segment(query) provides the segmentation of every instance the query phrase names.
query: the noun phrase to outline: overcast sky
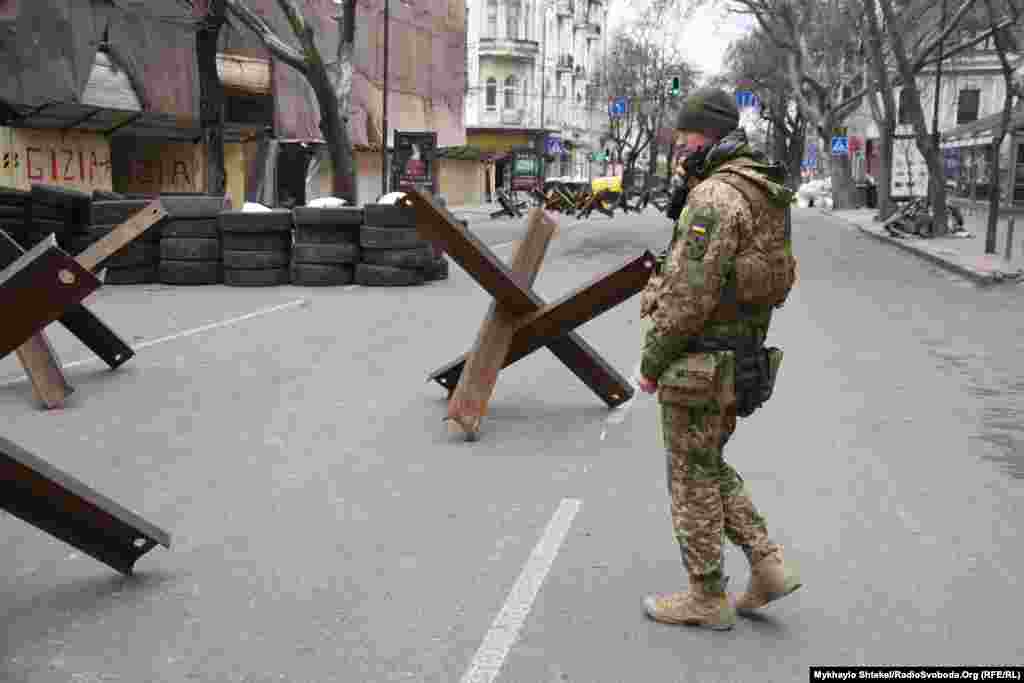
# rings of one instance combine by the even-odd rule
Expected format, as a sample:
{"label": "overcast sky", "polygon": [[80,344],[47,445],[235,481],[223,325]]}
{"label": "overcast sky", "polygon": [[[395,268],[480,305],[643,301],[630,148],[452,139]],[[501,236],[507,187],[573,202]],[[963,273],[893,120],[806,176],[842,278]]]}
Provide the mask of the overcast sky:
{"label": "overcast sky", "polygon": [[[751,17],[728,14],[724,9],[724,3],[720,0],[710,0],[705,8],[698,11],[693,18],[678,35],[679,44],[688,61],[708,76],[715,75],[723,70],[722,59],[730,42],[750,31],[754,21]],[[636,14],[638,4],[642,10],[643,5],[633,0],[611,0],[608,21],[609,33]]]}

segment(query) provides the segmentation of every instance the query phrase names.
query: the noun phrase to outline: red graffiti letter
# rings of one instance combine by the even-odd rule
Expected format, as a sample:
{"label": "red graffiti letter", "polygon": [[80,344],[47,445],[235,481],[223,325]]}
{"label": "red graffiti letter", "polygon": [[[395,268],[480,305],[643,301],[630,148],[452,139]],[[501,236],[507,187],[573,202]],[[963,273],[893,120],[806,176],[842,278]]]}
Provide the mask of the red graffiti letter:
{"label": "red graffiti letter", "polygon": [[33,170],[33,161],[32,154],[42,152],[42,148],[30,147],[26,147],[27,177],[31,180],[44,180],[43,173],[41,166],[37,172]]}

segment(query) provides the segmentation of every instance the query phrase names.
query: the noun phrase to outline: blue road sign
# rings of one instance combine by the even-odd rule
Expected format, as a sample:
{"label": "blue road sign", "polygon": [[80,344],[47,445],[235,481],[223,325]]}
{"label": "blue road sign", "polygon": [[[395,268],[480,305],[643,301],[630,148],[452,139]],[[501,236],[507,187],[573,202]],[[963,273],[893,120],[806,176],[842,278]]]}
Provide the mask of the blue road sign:
{"label": "blue road sign", "polygon": [[751,108],[755,108],[759,107],[759,101],[757,97],[753,92],[747,91],[737,91],[735,94],[737,109]]}
{"label": "blue road sign", "polygon": [[804,163],[806,168],[813,168],[817,166],[817,146],[813,143],[808,143],[806,150],[806,158]]}
{"label": "blue road sign", "polygon": [[848,136],[833,136],[831,146],[833,155],[848,155],[849,153]]}
{"label": "blue road sign", "polygon": [[628,101],[626,97],[616,97],[609,103],[609,112],[612,117],[618,117],[625,116],[627,111],[627,103]]}

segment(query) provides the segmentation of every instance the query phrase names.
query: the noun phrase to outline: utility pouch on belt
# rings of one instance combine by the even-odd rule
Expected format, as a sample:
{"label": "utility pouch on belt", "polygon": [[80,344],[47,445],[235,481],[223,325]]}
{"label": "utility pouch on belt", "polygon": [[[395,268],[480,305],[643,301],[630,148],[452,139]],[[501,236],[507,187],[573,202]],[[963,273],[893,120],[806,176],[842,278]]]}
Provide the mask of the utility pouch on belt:
{"label": "utility pouch on belt", "polygon": [[746,346],[736,349],[736,371],[735,388],[737,399],[737,416],[747,417],[768,400],[772,395],[783,352],[776,347]]}
{"label": "utility pouch on belt", "polygon": [[688,353],[681,359],[673,363],[661,376],[658,381],[658,402],[692,406],[705,405],[716,401],[723,410],[735,403],[735,394],[733,386],[731,354],[723,351],[708,351],[710,352]]}

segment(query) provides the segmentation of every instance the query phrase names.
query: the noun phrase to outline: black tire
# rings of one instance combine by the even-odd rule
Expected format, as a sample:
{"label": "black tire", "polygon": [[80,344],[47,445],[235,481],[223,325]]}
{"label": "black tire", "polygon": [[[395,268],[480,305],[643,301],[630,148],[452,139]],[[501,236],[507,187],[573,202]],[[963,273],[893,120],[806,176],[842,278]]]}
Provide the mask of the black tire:
{"label": "black tire", "polygon": [[137,213],[150,203],[149,200],[117,200],[111,201],[93,202],[91,209],[91,223],[95,225],[118,225],[124,222]]}
{"label": "black tire", "polygon": [[292,210],[293,216],[293,221],[296,226],[358,226],[364,223],[364,213],[363,209],[352,207],[324,208],[303,207],[297,207]]}
{"label": "black tire", "polygon": [[290,269],[286,268],[258,269],[224,269],[224,284],[230,286],[276,286],[290,283]]}
{"label": "black tire", "polygon": [[0,205],[0,220],[6,219],[25,220],[28,216],[28,212],[24,207],[4,205]]}
{"label": "black tire", "polygon": [[330,226],[324,225],[318,226],[296,225],[295,232],[295,242],[306,244],[358,244],[360,226]]}
{"label": "black tire", "polygon": [[422,270],[403,269],[361,263],[356,266],[355,273],[355,282],[364,286],[412,286],[424,284],[425,280]]}
{"label": "black tire", "polygon": [[403,228],[415,226],[415,212],[410,208],[386,204],[366,204],[364,208],[364,225],[387,228]]}
{"label": "black tire", "polygon": [[56,234],[59,238],[65,235],[70,235],[72,232],[72,227],[65,223],[57,221],[33,218],[30,229],[43,234]]}
{"label": "black tire", "polygon": [[218,219],[214,218],[168,220],[160,224],[160,233],[165,238],[218,238],[219,234]]}
{"label": "black tire", "polygon": [[361,254],[359,246],[355,244],[296,244],[292,248],[292,261],[296,263],[319,264],[353,264],[359,262]]}
{"label": "black tire", "polygon": [[259,234],[224,232],[221,236],[222,248],[226,251],[259,251],[268,252],[289,251],[291,247],[291,233],[273,233]]}
{"label": "black tire", "polygon": [[256,251],[234,251],[224,250],[222,254],[222,261],[225,269],[234,270],[278,269],[288,265],[290,260],[288,251],[270,251],[266,252]]}
{"label": "black tire", "polygon": [[222,282],[222,271],[221,264],[217,261],[185,261],[163,260],[159,263],[159,282],[174,285],[197,285],[216,284]]}
{"label": "black tire", "polygon": [[45,185],[31,185],[31,198],[34,203],[46,206],[59,208],[76,212],[87,211],[92,201],[91,194],[64,187]]}
{"label": "black tire", "polygon": [[427,282],[445,280],[450,277],[450,270],[449,261],[443,257],[430,263],[424,270],[424,277]]}
{"label": "black tire", "polygon": [[100,190],[93,190],[92,195],[92,202],[107,201],[117,201],[126,199],[125,195],[119,193]]}
{"label": "black tire", "polygon": [[378,249],[404,249],[420,247],[427,243],[420,237],[416,228],[407,228],[383,227],[364,225],[360,230],[360,245],[365,248]]}
{"label": "black tire", "polygon": [[224,197],[207,195],[184,195],[180,196],[168,195],[161,195],[160,200],[170,219],[217,218],[224,209]]}
{"label": "black tire", "polygon": [[352,284],[354,280],[354,267],[350,265],[341,265],[295,263],[291,265],[291,283],[300,286],[339,286]]}
{"label": "black tire", "polygon": [[[159,248],[157,244],[136,241],[128,244],[102,263],[103,267],[115,269],[124,268],[132,268],[157,264],[160,256]],[[72,247],[77,246],[72,243]]]}
{"label": "black tire", "polygon": [[434,254],[428,245],[415,248],[401,249],[363,249],[361,261],[368,264],[407,269],[424,269],[434,260]]}
{"label": "black tire", "polygon": [[[108,234],[121,224],[95,224],[97,225],[83,226],[74,232],[75,236],[87,236],[93,241],[97,241]],[[135,241],[154,242],[159,242],[162,236],[161,223],[150,227],[141,235]]]}
{"label": "black tire", "polygon": [[220,259],[221,249],[220,240],[213,238],[170,238],[164,237],[159,244],[159,253],[161,259],[180,261],[216,261]]}
{"label": "black tire", "polygon": [[159,267],[155,264],[150,264],[136,267],[124,268],[107,268],[104,278],[104,285],[128,285],[154,283],[159,281]]}
{"label": "black tire", "polygon": [[292,228],[292,215],[289,209],[274,209],[267,212],[222,211],[219,215],[219,225],[222,232],[249,233],[261,233],[290,232]]}

